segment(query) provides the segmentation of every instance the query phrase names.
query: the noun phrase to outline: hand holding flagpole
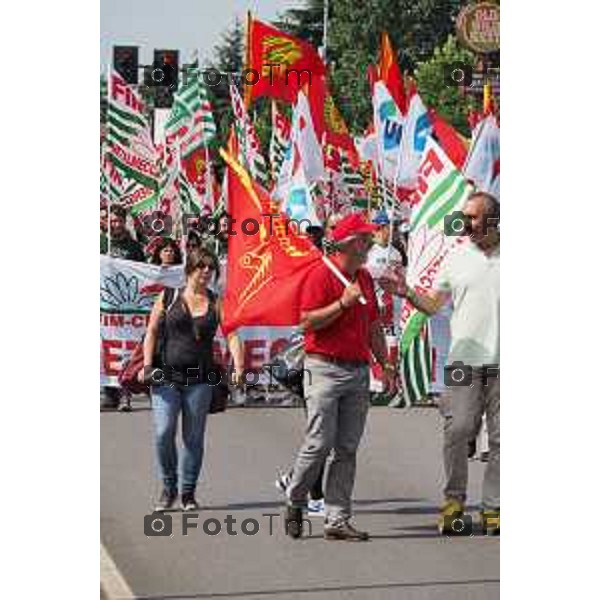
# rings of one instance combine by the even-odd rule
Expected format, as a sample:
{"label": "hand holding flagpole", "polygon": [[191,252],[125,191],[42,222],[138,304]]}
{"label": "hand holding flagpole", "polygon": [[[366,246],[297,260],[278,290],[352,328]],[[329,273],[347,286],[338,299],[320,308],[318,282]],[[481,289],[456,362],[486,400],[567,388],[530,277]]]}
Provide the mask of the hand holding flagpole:
{"label": "hand holding flagpole", "polygon": [[[323,261],[330,269],[333,273],[343,285],[348,286],[352,284],[341,272],[336,265],[332,262],[330,258],[325,255],[322,256]],[[362,294],[358,300],[360,304],[364,305],[368,304],[365,298]]]}

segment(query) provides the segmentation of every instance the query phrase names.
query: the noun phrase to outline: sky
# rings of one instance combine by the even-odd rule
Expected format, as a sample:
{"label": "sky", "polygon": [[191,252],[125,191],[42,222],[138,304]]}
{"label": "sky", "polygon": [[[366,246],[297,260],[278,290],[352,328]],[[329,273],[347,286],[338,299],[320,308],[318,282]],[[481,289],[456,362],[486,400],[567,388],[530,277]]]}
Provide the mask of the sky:
{"label": "sky", "polygon": [[101,41],[100,66],[104,71],[111,61],[111,46],[116,45],[138,45],[140,49],[140,63],[151,64],[154,49],[180,49],[180,63],[188,61],[194,49],[198,49],[201,63],[212,57],[212,49],[219,41],[221,36],[234,22],[236,14],[244,24],[247,10],[251,10],[254,16],[268,21],[289,8],[303,6],[303,0],[101,0]]}

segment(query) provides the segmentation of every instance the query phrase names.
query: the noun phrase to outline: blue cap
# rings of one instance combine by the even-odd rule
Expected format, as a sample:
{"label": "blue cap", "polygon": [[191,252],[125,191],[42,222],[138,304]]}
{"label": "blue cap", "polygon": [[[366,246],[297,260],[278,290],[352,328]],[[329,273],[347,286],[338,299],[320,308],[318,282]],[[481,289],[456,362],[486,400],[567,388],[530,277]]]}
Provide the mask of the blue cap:
{"label": "blue cap", "polygon": [[390,220],[386,212],[382,210],[379,210],[375,215],[372,220],[373,223],[377,225],[388,225],[390,224]]}

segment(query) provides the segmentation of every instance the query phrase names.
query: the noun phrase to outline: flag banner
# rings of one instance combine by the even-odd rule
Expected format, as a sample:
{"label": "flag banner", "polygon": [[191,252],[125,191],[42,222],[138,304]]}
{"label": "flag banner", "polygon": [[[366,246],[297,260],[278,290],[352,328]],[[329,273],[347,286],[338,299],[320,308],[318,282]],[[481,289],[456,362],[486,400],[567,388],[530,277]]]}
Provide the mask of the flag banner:
{"label": "flag banner", "polygon": [[354,141],[344,120],[335,103],[327,83],[326,77],[318,77],[313,79],[312,85],[305,88],[309,101],[314,128],[318,139],[322,141],[324,145],[329,144],[345,150],[351,159],[353,163],[358,163],[358,153]]}
{"label": "flag banner", "polygon": [[302,40],[255,19],[250,19],[248,33],[246,68],[256,70],[259,78],[254,84],[245,86],[246,106],[253,99],[264,96],[283,100],[288,103],[295,103],[298,92],[305,84],[312,85],[313,79],[325,75],[326,69],[316,49],[308,43]]}
{"label": "flag banner", "polygon": [[216,199],[218,196],[218,186],[215,180],[215,175],[209,149],[205,146],[198,148],[185,159],[181,159],[183,169],[180,169],[185,179],[185,183],[191,185],[197,199],[196,204],[201,207],[207,207],[212,211],[215,206]]}
{"label": "flag banner", "polygon": [[107,110],[107,124],[106,149],[113,164],[127,176],[150,188],[157,189],[159,176],[158,167],[158,154],[151,137],[148,121],[144,112],[144,106],[136,91],[117,74],[112,72],[110,76],[109,96]]}
{"label": "flag banner", "polygon": [[398,169],[401,141],[403,136],[404,118],[385,85],[382,81],[377,81],[374,86],[373,103],[373,118],[376,140],[377,163],[379,175],[385,180],[393,181]]}
{"label": "flag banner", "polygon": [[235,235],[230,235],[228,240],[227,283],[224,301],[224,320],[222,327],[225,334],[242,325],[297,325],[299,321],[299,299],[301,286],[310,269],[322,260],[322,255],[306,236],[298,235],[279,207],[260,186],[255,185],[249,175],[237,161],[225,152],[220,151],[228,166],[228,206],[233,222],[251,224],[253,226],[241,226]]}
{"label": "flag banner", "polygon": [[462,169],[466,160],[468,152],[469,142],[438,114],[435,110],[430,108],[428,111],[429,118],[432,125],[434,137],[438,143],[457,168]]}
{"label": "flag banner", "polygon": [[294,109],[290,137],[290,142],[286,150],[278,179],[273,189],[274,194],[278,200],[284,198],[298,171],[302,167],[304,171],[304,176],[309,184],[323,182],[327,176],[324,155],[313,126],[310,108],[306,97],[301,91],[298,96],[298,101]]}
{"label": "flag banner", "polygon": [[425,321],[418,333],[412,340],[407,348],[403,351],[401,360],[400,371],[404,395],[405,406],[412,406],[419,403],[430,391],[430,384],[432,376],[432,355],[430,341],[430,325],[428,321]]}
{"label": "flag banner", "polygon": [[206,86],[201,82],[197,68],[193,66],[188,70],[185,84],[178,90],[174,96],[172,108],[164,125],[166,144],[178,143],[181,155],[184,160],[200,147],[207,146],[216,141],[216,126]]}
{"label": "flag banner", "polygon": [[399,151],[400,155],[397,165],[397,171],[395,175],[395,186],[402,188],[414,189],[418,172],[427,140],[432,132],[432,128],[427,109],[418,93],[414,93],[411,97]]}
{"label": "flag banner", "polygon": [[238,154],[236,158],[243,166],[249,170],[253,178],[264,187],[267,188],[268,182],[268,169],[264,158],[261,152],[259,139],[254,126],[247,112],[241,97],[233,80],[230,85],[230,91],[231,99],[235,120],[234,127],[238,142]]}
{"label": "flag banner", "polygon": [[[422,162],[417,174],[417,180],[410,223],[411,230],[408,246],[408,266],[406,274],[407,282],[418,294],[423,294],[432,289],[444,258],[458,245],[464,243],[465,237],[444,235],[445,217],[462,208],[471,190],[467,182],[436,142],[429,136],[425,145]],[[416,309],[407,299],[403,304],[399,327],[402,331],[401,350],[402,361],[406,358],[406,373],[411,373],[415,376],[411,380],[424,395],[428,389],[429,383],[421,385],[423,371],[416,369],[417,360],[421,366],[427,366],[431,361],[422,362],[418,357],[427,349],[429,336],[424,331],[428,317]],[[415,339],[420,336],[420,341]]]}
{"label": "flag banner", "polygon": [[271,171],[271,177],[273,182],[277,182],[287,149],[290,143],[291,127],[291,123],[277,107],[277,103],[273,100],[271,105],[272,109],[272,129],[269,152],[269,156]]}
{"label": "flag banner", "polygon": [[281,209],[290,219],[299,222],[300,232],[304,233],[307,226],[321,226],[322,224],[316,213],[313,199],[313,195],[301,164],[285,189],[279,189],[281,200]]}
{"label": "flag banner", "polygon": [[397,61],[396,54],[393,49],[388,33],[383,31],[381,39],[381,45],[378,77],[384,82],[396,105],[399,109],[402,115],[405,115],[407,111],[407,101],[403,78]]}
{"label": "flag banner", "polygon": [[473,133],[471,148],[463,171],[466,178],[474,183],[478,190],[487,192],[499,199],[500,195],[500,129],[494,116],[490,115],[484,118],[476,127]]}
{"label": "flag banner", "polygon": [[100,326],[101,348],[101,385],[112,386],[118,385],[118,375],[145,331],[152,307],[157,296],[164,287],[182,287],[184,283],[183,266],[162,267],[104,256],[100,256]]}

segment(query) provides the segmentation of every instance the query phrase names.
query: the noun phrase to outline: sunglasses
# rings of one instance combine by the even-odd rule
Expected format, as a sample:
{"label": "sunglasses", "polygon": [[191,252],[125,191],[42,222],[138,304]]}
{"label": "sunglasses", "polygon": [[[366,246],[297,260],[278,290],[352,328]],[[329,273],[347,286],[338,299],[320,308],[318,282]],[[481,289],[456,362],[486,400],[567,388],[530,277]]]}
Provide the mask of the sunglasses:
{"label": "sunglasses", "polygon": [[203,263],[197,267],[201,270],[205,270],[213,271],[216,269],[215,265],[212,263]]}

